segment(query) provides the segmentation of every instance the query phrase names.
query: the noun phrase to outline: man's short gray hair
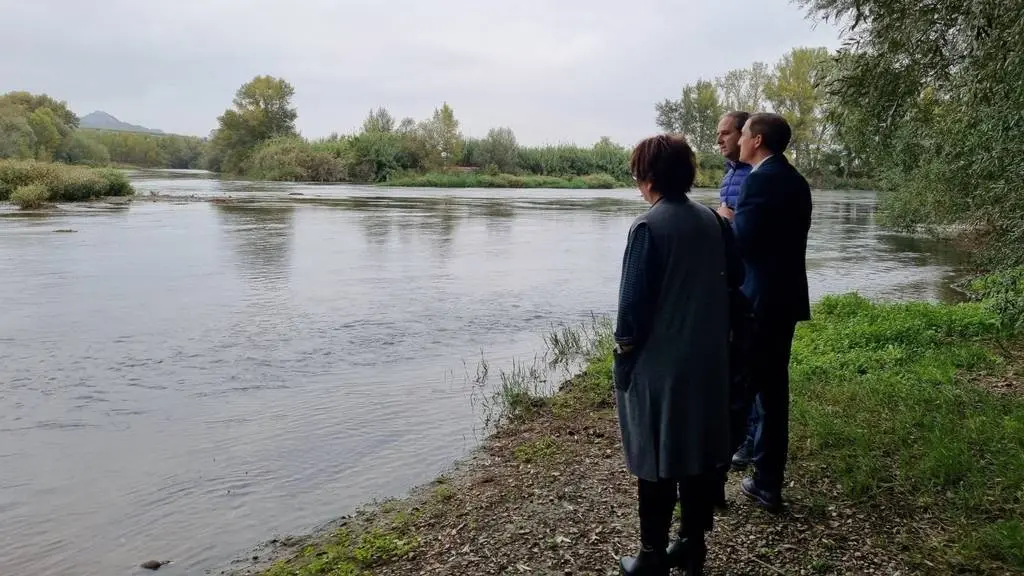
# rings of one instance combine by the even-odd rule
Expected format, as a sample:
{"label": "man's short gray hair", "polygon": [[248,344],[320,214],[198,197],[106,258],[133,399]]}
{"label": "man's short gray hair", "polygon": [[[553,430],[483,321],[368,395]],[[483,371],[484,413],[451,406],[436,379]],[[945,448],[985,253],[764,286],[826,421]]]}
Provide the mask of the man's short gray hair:
{"label": "man's short gray hair", "polygon": [[734,121],[737,131],[742,131],[748,119],[750,118],[751,114],[745,111],[730,111],[723,116]]}

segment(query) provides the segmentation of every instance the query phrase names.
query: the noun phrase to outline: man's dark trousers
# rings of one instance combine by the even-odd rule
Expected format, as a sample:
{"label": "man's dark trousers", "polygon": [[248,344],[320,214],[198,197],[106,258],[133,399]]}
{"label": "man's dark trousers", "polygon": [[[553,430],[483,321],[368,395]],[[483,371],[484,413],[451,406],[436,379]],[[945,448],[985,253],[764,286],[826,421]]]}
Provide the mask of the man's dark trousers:
{"label": "man's dark trousers", "polygon": [[789,404],[789,362],[795,326],[794,321],[762,319],[758,322],[751,350],[751,392],[760,394],[755,405],[760,417],[755,431],[752,453],[755,470],[754,478],[758,487],[774,494],[781,493],[788,450]]}
{"label": "man's dark trousers", "polygon": [[780,498],[788,447],[789,398],[788,367],[795,323],[811,318],[805,260],[808,235],[811,222],[812,204],[809,184],[782,154],[766,158],[744,181],[734,219],[736,239],[746,266],[743,291],[752,303],[757,326],[751,349],[750,389],[758,395],[762,416],[754,447],[755,487]]}

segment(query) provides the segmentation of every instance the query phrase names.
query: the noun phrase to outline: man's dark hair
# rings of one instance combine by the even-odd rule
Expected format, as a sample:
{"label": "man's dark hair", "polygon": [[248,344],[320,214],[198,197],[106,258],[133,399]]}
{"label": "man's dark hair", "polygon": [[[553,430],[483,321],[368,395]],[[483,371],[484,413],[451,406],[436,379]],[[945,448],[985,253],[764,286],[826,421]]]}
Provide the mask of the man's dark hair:
{"label": "man's dark hair", "polygon": [[681,198],[690,191],[695,180],[697,167],[695,154],[683,136],[666,134],[648,138],[639,143],[633,150],[630,161],[630,170],[634,180],[651,183],[651,189],[666,198]]}
{"label": "man's dark hair", "polygon": [[747,122],[748,128],[752,136],[762,135],[764,147],[774,154],[783,154],[791,141],[792,133],[790,125],[781,115],[772,113],[758,113],[750,116]]}
{"label": "man's dark hair", "polygon": [[729,111],[724,116],[730,119],[734,122],[737,131],[741,131],[751,115],[751,114],[745,111]]}

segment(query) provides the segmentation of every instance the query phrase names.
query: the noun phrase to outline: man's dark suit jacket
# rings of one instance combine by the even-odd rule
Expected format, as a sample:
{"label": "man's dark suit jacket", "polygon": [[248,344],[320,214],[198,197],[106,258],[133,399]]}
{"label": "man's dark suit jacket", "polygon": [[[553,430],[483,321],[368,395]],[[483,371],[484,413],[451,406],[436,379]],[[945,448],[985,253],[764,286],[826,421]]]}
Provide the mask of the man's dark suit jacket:
{"label": "man's dark suit jacket", "polygon": [[746,266],[746,275],[742,291],[752,302],[756,317],[764,321],[795,322],[810,319],[810,312],[805,260],[808,233],[811,220],[812,203],[808,183],[783,155],[776,155],[769,158],[747,176],[742,186],[734,218],[734,228],[738,245]]}

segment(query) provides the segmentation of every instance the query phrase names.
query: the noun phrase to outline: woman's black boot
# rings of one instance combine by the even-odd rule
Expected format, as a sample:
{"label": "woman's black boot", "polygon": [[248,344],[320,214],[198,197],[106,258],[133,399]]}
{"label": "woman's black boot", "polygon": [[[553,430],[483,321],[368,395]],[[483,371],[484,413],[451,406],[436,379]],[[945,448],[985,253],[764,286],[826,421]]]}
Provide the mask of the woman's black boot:
{"label": "woman's black boot", "polygon": [[704,572],[704,567],[707,554],[707,549],[703,534],[699,537],[688,537],[685,541],[686,545],[685,552],[685,557],[683,561],[683,565],[678,567],[684,571],[687,576],[703,576]]}
{"label": "woman's black boot", "polygon": [[685,538],[679,537],[674,540],[667,550],[667,561],[669,566],[677,568],[684,571],[686,567],[687,551],[688,544]]}
{"label": "woman's black boot", "polygon": [[635,557],[624,557],[620,559],[620,574],[623,576],[668,576],[670,567],[668,563],[665,550],[658,550],[653,548],[643,547]]}

